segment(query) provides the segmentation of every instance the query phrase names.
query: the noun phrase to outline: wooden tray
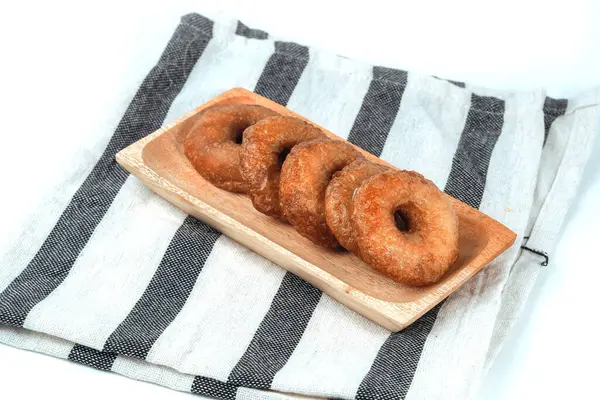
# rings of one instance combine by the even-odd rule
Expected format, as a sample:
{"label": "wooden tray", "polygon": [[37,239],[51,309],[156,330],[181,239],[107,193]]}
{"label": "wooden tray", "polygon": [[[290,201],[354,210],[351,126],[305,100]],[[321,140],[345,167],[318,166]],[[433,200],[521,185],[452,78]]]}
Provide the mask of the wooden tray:
{"label": "wooden tray", "polygon": [[[409,325],[449,295],[501,253],[512,245],[517,235],[497,221],[457,200],[452,199],[459,218],[460,242],[460,258],[441,281],[428,287],[414,288],[397,283],[379,273],[350,253],[325,250],[299,235],[292,227],[260,213],[254,209],[248,197],[220,190],[203,179],[193,168],[183,153],[183,139],[201,111],[209,106],[231,104],[258,104],[274,110],[281,114],[306,119],[278,104],[244,89],[231,89],[121,151],[115,157],[120,164],[154,191],[181,209],[221,231],[228,236],[304,279],[350,308],[388,329],[398,331]],[[359,149],[366,156],[376,162],[390,166],[380,159]],[[323,129],[326,134],[338,140],[342,139]]]}

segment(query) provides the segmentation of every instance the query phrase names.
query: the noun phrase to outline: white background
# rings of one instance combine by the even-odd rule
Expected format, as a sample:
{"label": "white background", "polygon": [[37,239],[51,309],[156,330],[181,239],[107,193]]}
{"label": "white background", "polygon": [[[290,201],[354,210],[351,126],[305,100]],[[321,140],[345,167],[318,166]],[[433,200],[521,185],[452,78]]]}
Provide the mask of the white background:
{"label": "white background", "polygon": [[[153,65],[157,55],[149,49],[164,47],[182,12],[221,9],[252,27],[260,28],[282,38],[330,50],[342,55],[392,67],[422,72],[496,88],[513,89],[546,88],[551,96],[569,96],[600,83],[600,4],[592,0],[550,1],[429,1],[411,2],[370,0],[361,2],[314,0],[290,2],[259,0],[232,0],[171,2],[159,3],[134,1],[92,6],[83,4],[15,2],[0,5],[0,106],[2,121],[0,168],[0,234],[9,235],[35,204],[28,195],[51,180],[44,168],[45,163],[64,163],[66,169],[69,161],[52,158],[52,146],[69,146],[69,136],[84,134],[87,127],[105,123],[99,111],[122,108],[127,100],[118,89],[132,85],[134,65]],[[596,281],[600,280],[597,231],[600,226],[600,141],[597,141],[578,196],[550,265],[543,270],[521,318],[480,389],[480,399],[569,398],[596,398],[597,361],[600,356]],[[191,396],[54,359],[0,345],[0,384],[4,398],[81,398],[116,398],[177,399]]]}

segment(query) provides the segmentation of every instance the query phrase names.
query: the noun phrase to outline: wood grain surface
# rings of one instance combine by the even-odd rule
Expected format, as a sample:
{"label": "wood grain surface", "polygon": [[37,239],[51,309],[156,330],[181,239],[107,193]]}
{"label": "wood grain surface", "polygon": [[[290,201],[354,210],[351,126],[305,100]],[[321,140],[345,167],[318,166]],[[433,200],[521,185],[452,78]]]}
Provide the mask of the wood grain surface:
{"label": "wood grain surface", "polygon": [[[431,286],[416,288],[397,283],[373,269],[351,253],[324,249],[314,244],[300,235],[289,225],[264,215],[254,209],[248,197],[219,189],[203,179],[193,168],[183,153],[183,138],[195,121],[202,110],[213,105],[238,104],[258,104],[274,110],[281,114],[297,117],[316,125],[282,106],[247,90],[236,88],[222,94],[118,153],[116,157],[120,164],[154,191],[184,211],[214,227],[235,240],[309,282],[348,307],[390,330],[397,331],[406,327],[449,295],[496,257],[512,245],[516,237],[515,233],[497,221],[465,204],[451,197],[459,219],[459,233],[460,258],[439,282]],[[392,167],[391,165],[357,147],[370,160]],[[329,136],[338,140],[343,140],[319,126]]]}

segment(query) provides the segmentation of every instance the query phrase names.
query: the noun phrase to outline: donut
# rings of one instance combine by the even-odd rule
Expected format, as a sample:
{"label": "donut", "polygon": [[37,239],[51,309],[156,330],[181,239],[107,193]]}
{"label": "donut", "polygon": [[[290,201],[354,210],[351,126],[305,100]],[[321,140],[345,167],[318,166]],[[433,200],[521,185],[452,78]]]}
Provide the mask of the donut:
{"label": "donut", "polygon": [[297,144],[325,136],[321,130],[297,118],[281,116],[276,116],[262,120],[245,130],[242,146],[241,161],[241,168],[242,176],[248,186],[248,193],[255,208],[265,214],[286,221],[281,209],[279,195],[279,187],[281,167],[289,151]]}
{"label": "donut", "polygon": [[335,248],[340,245],[326,223],[325,212],[325,191],[333,174],[362,156],[353,146],[342,141],[326,139],[317,139],[299,144],[293,148],[283,164],[281,172],[279,197],[283,213],[292,226],[303,236],[315,243],[327,248]]}
{"label": "donut", "polygon": [[[373,176],[364,182],[354,193],[352,223],[356,232],[356,239],[362,259],[373,267],[400,283],[415,286],[420,286],[436,283],[457,259],[459,254],[458,239],[458,220],[451,202],[433,183],[416,172],[400,171],[390,171]],[[407,226],[405,231],[401,231],[397,228],[394,217],[394,213],[400,213]]]}
{"label": "donut", "polygon": [[184,153],[198,173],[215,186],[228,191],[245,193],[248,189],[240,170],[240,159],[242,136],[245,129],[261,120],[279,114],[269,109],[261,106],[251,105],[228,105],[226,106],[215,106],[207,109],[200,114],[198,119],[184,139]]}
{"label": "donut", "polygon": [[347,166],[334,174],[326,190],[325,199],[325,211],[326,221],[329,227],[341,246],[359,256],[359,250],[355,236],[355,231],[351,221],[353,206],[353,195],[356,189],[367,179],[374,175],[387,171],[389,169],[382,165],[371,162],[365,159],[357,159]]}

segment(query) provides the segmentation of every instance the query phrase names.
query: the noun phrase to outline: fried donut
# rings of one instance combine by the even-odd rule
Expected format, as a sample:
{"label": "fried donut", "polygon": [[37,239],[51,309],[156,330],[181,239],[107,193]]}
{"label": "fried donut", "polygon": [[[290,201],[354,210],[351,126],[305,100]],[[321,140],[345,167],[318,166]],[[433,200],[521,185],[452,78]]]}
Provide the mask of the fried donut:
{"label": "fried donut", "polygon": [[325,212],[325,191],[333,174],[362,156],[351,145],[341,141],[326,139],[317,139],[299,144],[293,148],[283,164],[280,181],[280,190],[279,195],[282,209],[285,216],[290,223],[301,235],[326,248],[334,248],[338,246],[338,242],[326,223]]}
{"label": "fried donut", "polygon": [[[400,283],[416,286],[431,284],[438,281],[441,277],[458,258],[458,221],[453,207],[450,201],[433,183],[416,172],[400,171],[390,171],[373,176],[366,181],[354,193],[352,222],[356,232],[356,237],[362,258],[375,269],[381,271]],[[393,217],[399,211],[407,226],[407,231],[399,231]]]}
{"label": "fried donut", "polygon": [[346,167],[334,174],[326,190],[325,201],[325,214],[327,223],[336,238],[343,247],[359,256],[359,250],[355,236],[355,231],[351,221],[353,207],[352,202],[354,192],[367,178],[386,171],[390,169],[382,165],[371,162],[365,159],[357,159]]}
{"label": "fried donut", "polygon": [[248,186],[248,193],[256,209],[264,214],[285,220],[279,201],[279,187],[281,168],[287,154],[297,144],[325,136],[321,130],[297,118],[281,116],[276,116],[262,120],[248,128],[244,133],[241,157],[241,168],[242,176]]}
{"label": "fried donut", "polygon": [[225,190],[244,193],[248,190],[240,170],[240,159],[242,136],[245,129],[261,120],[279,114],[269,109],[261,106],[251,105],[228,105],[226,106],[215,106],[204,110],[184,140],[184,153],[191,162],[194,168],[206,179],[216,186]]}

